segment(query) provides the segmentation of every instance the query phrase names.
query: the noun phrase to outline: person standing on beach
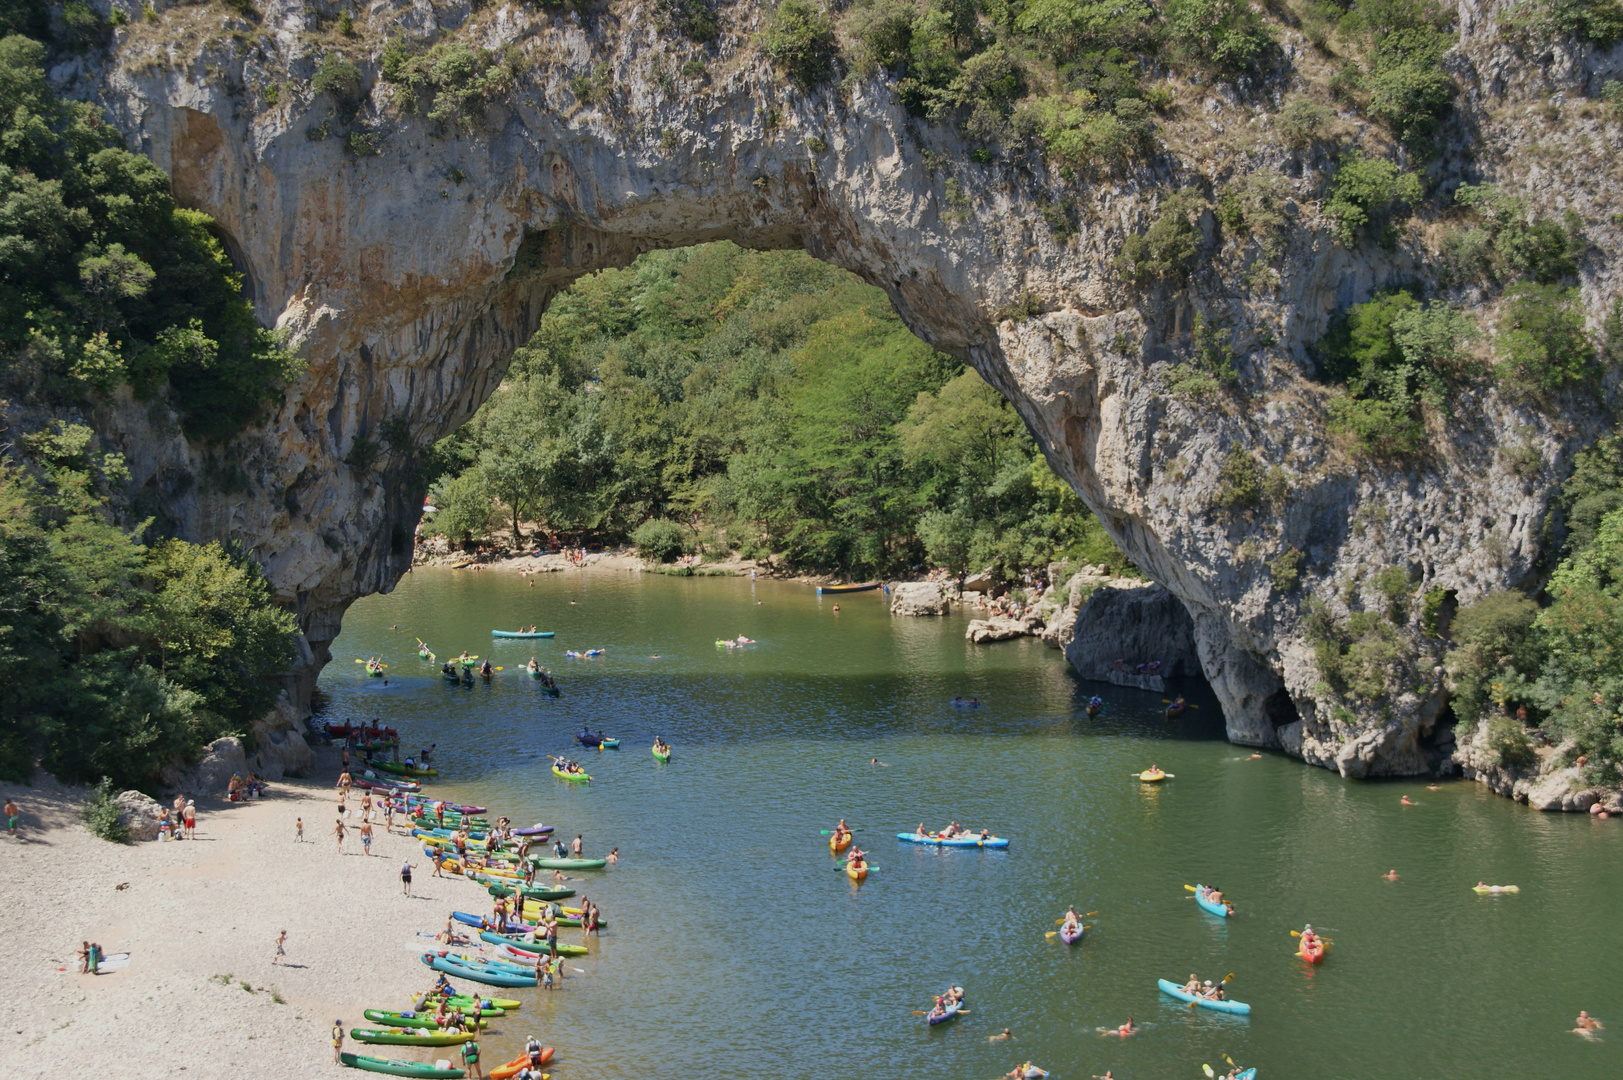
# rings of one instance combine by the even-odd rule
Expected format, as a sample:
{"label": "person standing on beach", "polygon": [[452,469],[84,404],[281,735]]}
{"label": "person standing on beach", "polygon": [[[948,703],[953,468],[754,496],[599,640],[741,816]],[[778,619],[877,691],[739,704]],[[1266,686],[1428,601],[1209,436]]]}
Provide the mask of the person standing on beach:
{"label": "person standing on beach", "polygon": [[300,843],[304,843],[303,827],[302,816],[296,818],[296,842]]}
{"label": "person standing on beach", "polygon": [[333,833],[336,839],[338,853],[342,855],[345,835],[345,829],[342,818],[337,819]]}
{"label": "person standing on beach", "polygon": [[8,796],[4,805],[4,813],[6,817],[8,834],[13,838],[17,838],[20,819],[20,810],[12,799]]}
{"label": "person standing on beach", "polygon": [[371,851],[370,849],[373,837],[373,831],[371,823],[363,817],[362,823],[359,829],[364,854],[370,857]]}
{"label": "person standing on beach", "polygon": [[431,876],[436,877],[443,877],[442,870],[442,865],[444,857],[442,849],[436,846],[430,854],[430,858],[434,868]]}
{"label": "person standing on beach", "polygon": [[340,1055],[344,1037],[343,1023],[341,1019],[336,1019],[332,1031],[333,1059],[335,1063],[340,1063]]}
{"label": "person standing on beach", "polygon": [[271,964],[278,965],[280,958],[285,957],[285,944],[287,937],[287,930],[283,929],[280,933],[275,945],[275,952]]}
{"label": "person standing on beach", "polygon": [[184,821],[186,838],[195,840],[195,826],[196,812],[194,800],[188,799],[184,808]]}
{"label": "person standing on beach", "polygon": [[480,1049],[476,1039],[470,1039],[462,1044],[461,1055],[464,1067],[468,1074],[476,1080],[482,1080],[482,1070],[480,1064]]}
{"label": "person standing on beach", "polygon": [[362,822],[370,823],[372,812],[372,799],[369,791],[363,791],[361,804],[362,814]]}
{"label": "person standing on beach", "polygon": [[[403,894],[409,898],[411,895],[412,871],[415,864],[408,861],[404,861],[401,868],[400,873],[403,889]],[[439,865],[436,862],[436,871]]]}
{"label": "person standing on beach", "polygon": [[175,838],[180,839],[184,836],[182,829],[186,799],[183,794],[177,794],[172,804],[172,809],[174,821],[177,830]]}

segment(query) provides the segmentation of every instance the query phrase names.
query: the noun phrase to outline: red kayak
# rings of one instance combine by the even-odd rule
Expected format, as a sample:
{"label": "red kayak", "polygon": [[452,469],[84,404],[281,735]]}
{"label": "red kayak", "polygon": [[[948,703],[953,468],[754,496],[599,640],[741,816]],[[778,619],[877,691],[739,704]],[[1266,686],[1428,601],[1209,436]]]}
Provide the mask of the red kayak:
{"label": "red kayak", "polygon": [[352,735],[362,739],[375,739],[379,738],[398,739],[398,730],[392,727],[371,725],[361,726],[348,723],[342,724],[326,723],[324,727],[327,736],[337,738],[348,738]]}
{"label": "red kayak", "polygon": [[1297,955],[1310,963],[1317,964],[1321,962],[1327,951],[1327,946],[1321,938],[1310,944],[1303,942],[1299,944]]}

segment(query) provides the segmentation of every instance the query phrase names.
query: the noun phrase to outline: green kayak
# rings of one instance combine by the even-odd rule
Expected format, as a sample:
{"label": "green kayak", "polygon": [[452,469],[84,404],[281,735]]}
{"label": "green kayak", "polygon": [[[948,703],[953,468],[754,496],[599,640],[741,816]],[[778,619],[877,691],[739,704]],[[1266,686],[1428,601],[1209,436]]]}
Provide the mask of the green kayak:
{"label": "green kayak", "polygon": [[[540,886],[522,886],[521,890],[525,898],[533,900],[546,901],[566,899],[575,895],[575,890],[566,888],[547,888]],[[515,889],[511,886],[495,883],[493,879],[488,879],[487,892],[494,897],[513,895]]]}
{"label": "green kayak", "polygon": [[655,758],[663,762],[669,762],[671,755],[669,750],[662,752],[656,748],[651,748],[652,754]]}
{"label": "green kayak", "polygon": [[588,859],[562,858],[532,855],[528,857],[531,862],[538,867],[549,869],[570,870],[598,869],[606,867],[606,858]]}
{"label": "green kayak", "polygon": [[430,1064],[408,1061],[383,1059],[341,1052],[339,1061],[345,1066],[362,1070],[399,1076],[437,1078],[448,1080],[459,1080],[466,1075],[463,1069],[457,1068],[442,1069]]}
{"label": "green kayak", "polygon": [[471,1033],[456,1031],[434,1031],[354,1028],[350,1032],[350,1037],[361,1043],[422,1046],[440,1046],[457,1045],[474,1037]]}
{"label": "green kayak", "polygon": [[[544,941],[528,942],[522,937],[497,934],[490,931],[483,931],[480,935],[481,939],[490,944],[505,944],[521,950],[538,954],[548,951]],[[559,956],[574,957],[589,955],[587,947],[559,942],[557,946]]]}
{"label": "green kayak", "polygon": [[[400,1028],[433,1029],[437,1027],[433,1012],[395,1012],[372,1009],[368,1009],[363,1012],[366,1019],[386,1026]],[[488,1026],[488,1020],[483,1016],[502,1015],[502,1010],[482,1010],[483,1014],[478,1025],[483,1028]]]}
{"label": "green kayak", "polygon": [[[481,1016],[498,1016],[519,1009],[521,1002],[515,999],[504,999],[480,995],[481,1005]],[[456,994],[446,999],[448,1007],[454,1008],[460,1007],[465,1009],[472,1005],[472,996],[464,994]],[[434,1010],[439,999],[437,995],[426,995],[419,1007],[421,1011],[431,1014]]]}

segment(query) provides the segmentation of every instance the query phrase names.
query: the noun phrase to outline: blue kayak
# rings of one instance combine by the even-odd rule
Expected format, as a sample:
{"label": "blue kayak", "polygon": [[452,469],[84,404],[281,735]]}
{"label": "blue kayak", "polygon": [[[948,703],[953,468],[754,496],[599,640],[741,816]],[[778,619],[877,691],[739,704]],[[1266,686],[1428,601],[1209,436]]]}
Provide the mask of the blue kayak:
{"label": "blue kayak", "polygon": [[520,987],[537,985],[533,975],[526,976],[489,968],[474,968],[443,957],[426,953],[422,958],[423,962],[435,970],[462,979],[499,987]]}
{"label": "blue kayak", "polygon": [[1157,984],[1162,992],[1186,1002],[1190,1002],[1200,1007],[1236,1014],[1250,1014],[1250,1004],[1229,1000],[1218,1000],[1200,997],[1185,992],[1182,986],[1161,978]]}
{"label": "blue kayak", "polygon": [[[452,919],[463,924],[483,930],[487,928],[489,919],[477,915],[459,911],[454,911],[450,914]],[[522,934],[532,930],[533,926],[526,923],[507,920],[503,929],[507,932]]]}
{"label": "blue kayak", "polygon": [[1228,914],[1227,909],[1223,903],[1209,900],[1206,894],[1206,887],[1197,883],[1194,896],[1199,906],[1206,911],[1214,915],[1226,918]]}
{"label": "blue kayak", "polygon": [[492,636],[496,638],[527,639],[545,639],[554,637],[555,632],[512,632],[497,630],[492,630]]}
{"label": "blue kayak", "polygon": [[962,1006],[962,998],[944,1009],[943,1014],[938,1016],[932,1015],[927,1015],[927,1021],[928,1025],[933,1026],[943,1023],[955,1017]]}
{"label": "blue kayak", "polygon": [[933,834],[905,833],[897,833],[898,841],[941,847],[966,848],[1008,848],[1009,842],[1008,838],[992,837],[984,840],[973,836],[968,836],[945,839]]}

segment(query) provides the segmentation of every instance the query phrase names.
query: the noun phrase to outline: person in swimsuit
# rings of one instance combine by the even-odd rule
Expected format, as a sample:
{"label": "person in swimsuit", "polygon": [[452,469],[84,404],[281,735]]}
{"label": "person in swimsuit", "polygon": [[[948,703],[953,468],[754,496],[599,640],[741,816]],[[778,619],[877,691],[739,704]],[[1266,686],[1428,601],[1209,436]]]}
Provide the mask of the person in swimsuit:
{"label": "person in swimsuit", "polygon": [[332,1033],[333,1059],[335,1063],[339,1063],[341,1050],[344,1038],[344,1034],[343,1023],[341,1019],[335,1019]]}
{"label": "person in swimsuit", "polygon": [[272,965],[278,964],[280,959],[285,956],[285,944],[287,937],[287,930],[283,929],[280,933],[275,944],[275,952],[273,956]]}
{"label": "person in swimsuit", "polygon": [[17,838],[17,832],[20,822],[20,809],[9,796],[5,802],[3,811],[6,817],[8,834],[13,838]]}
{"label": "person in swimsuit", "polygon": [[333,833],[336,839],[338,853],[343,855],[343,847],[345,835],[345,828],[342,819],[340,818],[336,820],[334,832]]}
{"label": "person in swimsuit", "polygon": [[[403,893],[407,897],[411,897],[412,871],[415,864],[409,861],[404,861],[400,871]],[[437,874],[439,867],[439,862],[436,858],[435,863]],[[447,928],[449,932],[449,922]]]}
{"label": "person in swimsuit", "polygon": [[1382,876],[1383,879],[1391,881],[1399,880],[1399,876],[1396,870],[1394,869]]}

